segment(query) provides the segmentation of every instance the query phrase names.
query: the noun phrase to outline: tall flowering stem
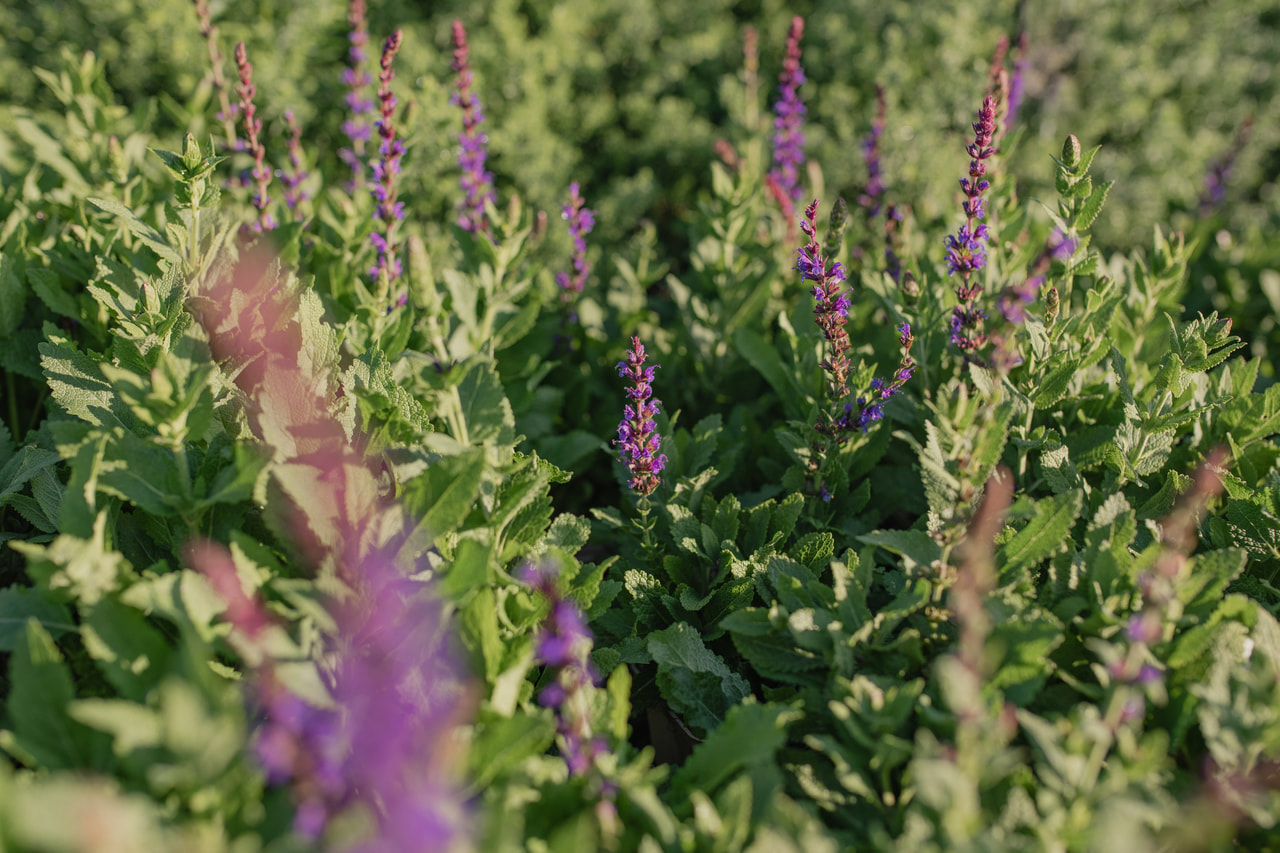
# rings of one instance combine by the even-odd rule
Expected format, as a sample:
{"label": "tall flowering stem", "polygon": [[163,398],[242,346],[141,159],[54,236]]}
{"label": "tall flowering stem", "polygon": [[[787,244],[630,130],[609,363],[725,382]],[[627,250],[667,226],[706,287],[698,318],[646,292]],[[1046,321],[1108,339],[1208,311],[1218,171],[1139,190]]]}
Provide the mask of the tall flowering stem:
{"label": "tall flowering stem", "polygon": [[872,423],[883,419],[885,402],[898,393],[914,374],[917,365],[910,353],[915,339],[909,324],[904,322],[897,328],[902,354],[899,364],[891,376],[873,378],[867,391],[859,396],[856,401],[846,404],[844,416],[837,421],[837,426],[845,431],[866,433]]}
{"label": "tall flowering stem", "polygon": [[624,406],[624,418],[619,424],[614,442],[619,448],[621,461],[626,465],[631,476],[629,486],[640,498],[647,498],[661,483],[660,473],[665,468],[667,457],[660,454],[661,439],[656,429],[655,419],[659,412],[660,401],[652,397],[652,385],[658,365],[645,366],[646,352],[639,338],[632,337],[632,348],[617,366],[618,375],[631,383],[626,392],[629,402]]}
{"label": "tall flowering stem", "polygon": [[235,123],[236,107],[230,103],[227,82],[223,72],[224,57],[217,43],[216,28],[212,22],[207,0],[193,0],[199,23],[200,32],[206,43],[212,74],[212,82],[219,101],[219,111],[216,117],[223,125],[228,145],[234,147],[236,140]]}
{"label": "tall flowering stem", "polygon": [[871,130],[861,145],[867,172],[867,183],[864,191],[857,200],[863,208],[868,219],[876,217],[880,212],[884,203],[886,189],[883,180],[880,158],[880,141],[886,125],[887,106],[883,86],[877,83],[876,90],[877,111]]}
{"label": "tall flowering stem", "polygon": [[[850,369],[849,353],[851,345],[845,326],[851,305],[849,296],[843,287],[848,274],[841,262],[829,263],[817,239],[816,214],[819,202],[816,198],[807,208],[800,227],[808,239],[806,245],[798,250],[796,268],[804,281],[813,282],[811,293],[815,299],[815,319],[829,345],[828,352],[821,365],[827,375],[827,391],[832,403],[838,403],[849,395],[848,380]],[[819,431],[831,433],[831,424],[819,425]]]}
{"label": "tall flowering stem", "polygon": [[456,90],[450,102],[462,109],[463,129],[459,136],[460,147],[459,162],[462,172],[459,182],[465,196],[457,202],[460,213],[457,224],[466,231],[489,233],[490,225],[484,209],[486,201],[496,201],[492,190],[493,175],[486,170],[488,137],[478,129],[484,118],[481,105],[472,90],[474,80],[469,60],[469,47],[465,28],[459,20],[454,20],[452,26],[453,58],[451,68],[457,75]]}
{"label": "tall flowering stem", "polygon": [[251,202],[258,211],[258,218],[252,227],[256,231],[261,232],[277,228],[277,223],[268,210],[270,202],[268,192],[273,170],[265,163],[265,149],[260,139],[262,123],[256,115],[254,100],[257,91],[252,77],[253,68],[247,57],[246,45],[242,41],[236,45],[234,54],[239,80],[236,90],[239,97],[239,107],[245,138],[245,149],[254,160],[251,175],[256,188]]}
{"label": "tall flowering stem", "polygon": [[302,216],[298,206],[310,196],[300,186],[309,175],[303,166],[301,147],[301,130],[292,111],[285,111],[284,116],[289,136],[287,146],[289,167],[278,174],[284,188],[285,202],[288,209],[294,212],[296,219],[301,220]]}
{"label": "tall flowering stem", "polygon": [[398,254],[399,246],[395,239],[394,226],[404,215],[404,203],[397,200],[397,179],[401,169],[400,162],[405,150],[402,140],[397,138],[394,120],[397,99],[390,88],[394,75],[392,64],[402,42],[402,31],[398,29],[384,42],[380,62],[378,97],[380,108],[380,117],[375,123],[378,133],[380,159],[374,162],[372,195],[377,205],[375,217],[382,232],[375,230],[370,239],[377,252],[377,262],[369,271],[370,278],[376,283],[384,278],[388,283],[399,278],[402,272],[402,265]]}
{"label": "tall flowering stem", "polygon": [[973,274],[985,267],[987,246],[990,236],[987,225],[982,223],[986,213],[982,196],[990,186],[985,177],[988,167],[987,161],[994,155],[993,137],[996,131],[996,98],[988,95],[978,113],[978,120],[972,124],[975,134],[974,141],[966,148],[971,158],[968,175],[959,182],[966,198],[962,205],[967,220],[954,235],[946,237],[948,275],[960,274],[963,280],[956,288],[957,304],[953,310],[951,325],[951,342],[961,350],[967,360],[976,360],[976,352],[987,342],[983,326],[986,315],[976,302],[983,292],[982,284],[973,279]]}
{"label": "tall flowering stem", "polygon": [[1007,104],[1005,115],[1005,123],[1007,127],[1013,127],[1015,121],[1024,96],[1025,77],[1028,66],[1028,33],[1024,31],[1019,34],[1017,54],[1009,80]]}
{"label": "tall flowering stem", "polygon": [[570,234],[573,240],[574,248],[572,262],[573,272],[561,271],[556,274],[555,279],[560,290],[561,303],[569,307],[583,291],[588,276],[592,268],[586,257],[586,235],[594,228],[594,211],[585,207],[578,182],[574,182],[569,185],[570,200],[562,209],[562,218],[567,221]]}
{"label": "tall flowering stem", "polygon": [[805,140],[802,129],[806,109],[799,95],[799,88],[806,80],[800,61],[801,55],[800,42],[804,27],[804,19],[796,15],[792,21],[787,38],[786,55],[779,79],[779,91],[781,96],[775,105],[773,148],[774,167],[768,175],[768,184],[782,208],[786,221],[791,222],[795,205],[801,201],[803,193],[799,176],[805,160],[804,150]]}
{"label": "tall flowering stem", "polygon": [[342,81],[349,89],[345,99],[351,116],[343,123],[342,130],[352,145],[338,150],[339,158],[348,165],[352,173],[348,188],[353,193],[364,177],[364,157],[366,143],[371,139],[371,128],[365,118],[375,110],[375,102],[367,93],[367,88],[373,80],[365,69],[367,58],[366,49],[369,38],[366,16],[366,3],[362,0],[351,0],[347,19],[350,30],[348,56],[350,64],[343,72]]}
{"label": "tall flowering stem", "polygon": [[537,697],[539,704],[552,710],[556,719],[561,752],[572,775],[583,776],[592,768],[597,757],[608,752],[608,746],[602,738],[593,734],[590,718],[590,692],[596,677],[590,658],[592,636],[578,607],[561,593],[552,567],[528,565],[521,570],[517,577],[550,602],[550,610],[537,635],[535,649],[536,660],[554,673]]}

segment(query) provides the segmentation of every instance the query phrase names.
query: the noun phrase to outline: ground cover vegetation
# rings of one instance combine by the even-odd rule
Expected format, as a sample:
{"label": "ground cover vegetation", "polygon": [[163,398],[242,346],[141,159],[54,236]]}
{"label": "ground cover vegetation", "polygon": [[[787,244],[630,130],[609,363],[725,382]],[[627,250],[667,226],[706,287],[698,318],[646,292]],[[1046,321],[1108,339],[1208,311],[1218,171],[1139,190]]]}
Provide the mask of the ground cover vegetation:
{"label": "ground cover vegetation", "polygon": [[1280,332],[1278,55],[1280,20],[1271,4],[939,3],[658,1],[456,3],[100,1],[0,8],[0,754],[0,851],[419,851],[1262,850],[1280,845]]}

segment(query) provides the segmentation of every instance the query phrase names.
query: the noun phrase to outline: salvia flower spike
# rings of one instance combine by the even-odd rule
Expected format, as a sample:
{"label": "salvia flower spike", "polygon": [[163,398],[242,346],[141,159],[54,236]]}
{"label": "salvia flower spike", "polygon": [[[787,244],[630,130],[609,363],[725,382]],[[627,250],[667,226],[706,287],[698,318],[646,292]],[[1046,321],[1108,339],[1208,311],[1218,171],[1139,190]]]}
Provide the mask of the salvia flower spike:
{"label": "salvia flower spike", "polygon": [[262,126],[261,119],[257,118],[255,105],[256,87],[253,80],[253,68],[247,57],[245,43],[241,42],[236,46],[234,55],[239,78],[236,90],[239,97],[239,107],[245,138],[245,149],[253,159],[254,163],[251,174],[255,189],[252,202],[259,215],[252,227],[254,231],[262,232],[275,229],[278,225],[268,209],[270,204],[268,189],[273,172],[265,161],[265,149],[260,138]]}
{"label": "salvia flower spike", "polygon": [[816,198],[807,208],[800,227],[809,241],[797,253],[796,269],[805,281],[813,282],[812,294],[816,302],[814,311],[816,322],[829,344],[829,351],[821,365],[828,375],[828,390],[833,402],[843,400],[848,394],[848,378],[850,370],[849,352],[852,347],[845,326],[851,305],[850,298],[843,286],[848,274],[840,262],[829,263],[817,238],[816,215],[819,202]]}
{"label": "salvia flower spike", "polygon": [[799,88],[806,80],[800,61],[801,54],[800,43],[804,27],[804,19],[796,15],[792,21],[788,34],[785,60],[779,79],[780,98],[775,105],[773,156],[774,167],[769,174],[769,182],[782,204],[784,196],[790,203],[790,208],[784,204],[783,213],[790,222],[794,206],[802,199],[803,191],[800,181],[800,172],[805,162],[803,125],[806,109],[799,95]]}
{"label": "salvia flower spike", "polygon": [[465,28],[459,20],[454,20],[452,27],[453,54],[452,69],[457,75],[456,90],[449,102],[461,108],[463,116],[463,129],[459,136],[460,149],[459,162],[461,169],[460,185],[464,195],[458,202],[459,215],[457,224],[466,231],[489,233],[490,224],[485,213],[485,202],[496,200],[492,190],[493,175],[486,170],[488,137],[478,128],[484,119],[480,102],[471,89],[474,81],[469,59],[469,47]]}
{"label": "salvia flower spike", "polygon": [[288,209],[294,212],[295,218],[301,221],[302,215],[298,206],[310,196],[300,187],[310,174],[303,166],[301,144],[301,130],[292,111],[285,111],[284,116],[289,136],[287,145],[288,159],[288,168],[280,171],[278,176],[284,188],[285,202]]}
{"label": "salvia flower spike", "polygon": [[986,214],[983,195],[990,186],[986,178],[987,162],[994,154],[993,138],[996,130],[996,98],[987,96],[973,125],[975,136],[967,150],[971,158],[968,176],[959,181],[966,200],[961,204],[967,219],[955,234],[946,237],[948,275],[960,274],[963,280],[956,288],[957,304],[954,308],[951,323],[951,340],[968,358],[987,342],[982,323],[987,315],[976,303],[983,290],[982,285],[972,279],[972,275],[985,266],[990,235],[987,225],[982,222]]}
{"label": "salvia flower spike", "polygon": [[555,673],[536,698],[539,704],[552,710],[555,716],[562,754],[572,776],[583,776],[591,769],[597,757],[607,752],[609,748],[603,739],[593,734],[590,718],[589,694],[596,677],[590,658],[592,636],[578,607],[560,592],[554,570],[548,566],[526,565],[519,574],[519,579],[546,598],[552,607],[536,636],[535,653],[537,661]]}
{"label": "salvia flower spike", "polygon": [[580,194],[580,186],[576,181],[569,185],[570,200],[562,209],[562,218],[567,221],[570,234],[573,240],[574,248],[572,260],[573,272],[561,271],[556,274],[555,279],[559,288],[562,302],[568,306],[583,291],[591,266],[586,258],[586,236],[595,225],[594,211],[584,206],[584,200]]}
{"label": "salvia flower spike", "polygon": [[348,59],[350,64],[343,72],[342,81],[348,90],[346,100],[350,115],[341,128],[350,142],[350,147],[341,148],[338,153],[340,159],[349,166],[352,173],[347,191],[354,192],[364,176],[364,160],[365,148],[371,137],[371,127],[365,118],[375,110],[375,103],[366,90],[373,81],[366,69],[368,35],[365,0],[351,0],[348,11],[349,39]]}
{"label": "salvia flower spike", "polygon": [[228,86],[223,71],[224,56],[218,45],[216,28],[213,24],[207,0],[193,0],[198,19],[201,34],[206,43],[212,72],[211,76],[213,87],[217,95],[220,109],[215,117],[222,122],[228,145],[234,147],[236,139],[235,120],[238,111],[236,105],[231,104],[227,92]]}
{"label": "salvia flower spike", "polygon": [[640,498],[647,498],[661,483],[660,475],[668,459],[660,453],[661,439],[654,420],[659,412],[660,401],[653,398],[651,387],[658,365],[643,366],[647,356],[639,337],[633,337],[631,350],[627,353],[626,360],[617,364],[619,376],[630,381],[631,386],[627,390],[628,403],[624,406],[624,416],[617,429],[617,437],[613,443],[619,447],[620,459],[627,467],[630,474],[629,486]]}
{"label": "salvia flower spike", "polygon": [[371,191],[377,206],[374,214],[377,227],[370,239],[377,253],[377,262],[369,271],[370,279],[376,283],[385,272],[389,282],[398,279],[403,271],[394,231],[395,224],[404,217],[404,203],[397,200],[397,179],[401,169],[400,161],[405,151],[403,141],[397,137],[394,119],[397,102],[390,85],[394,75],[392,64],[402,42],[402,31],[398,29],[384,43],[380,63],[378,98],[380,105],[380,117],[375,123],[379,138],[379,159],[373,163],[372,177],[374,182]]}

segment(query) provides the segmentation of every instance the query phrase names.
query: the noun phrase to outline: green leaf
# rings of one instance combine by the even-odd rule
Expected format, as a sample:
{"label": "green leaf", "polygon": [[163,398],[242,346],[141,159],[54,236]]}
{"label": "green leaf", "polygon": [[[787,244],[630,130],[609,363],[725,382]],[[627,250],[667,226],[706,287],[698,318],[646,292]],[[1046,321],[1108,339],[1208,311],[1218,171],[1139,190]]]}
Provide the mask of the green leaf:
{"label": "green leaf", "polygon": [[742,676],[730,670],[721,658],[707,648],[694,628],[686,623],[679,623],[664,630],[651,633],[647,639],[648,651],[658,665],[657,682],[660,691],[672,709],[683,716],[687,724],[696,729],[708,732],[716,728],[728,710],[750,694],[750,688]]}
{"label": "green leaf", "polygon": [[26,296],[26,289],[17,271],[18,263],[13,257],[0,253],[0,338],[7,338],[17,330],[23,319]]}
{"label": "green leaf", "polygon": [[1083,507],[1083,491],[1074,491],[1069,493],[1046,498],[1036,502],[1035,515],[1028,524],[999,549],[999,553],[1004,560],[1000,572],[1002,583],[1008,583],[1018,575],[1033,568],[1041,561],[1051,556],[1063,547]]}
{"label": "green leaf", "polygon": [[111,735],[113,739],[113,751],[119,757],[124,757],[137,750],[162,746],[163,740],[163,728],[161,718],[156,711],[134,702],[118,699],[91,699],[74,700],[67,708],[70,718],[88,727]]}
{"label": "green leaf", "polygon": [[18,643],[9,661],[9,688],[7,706],[16,745],[24,753],[34,758],[43,769],[52,770],[77,768],[89,763],[91,758],[89,733],[67,715],[67,708],[75,696],[71,675],[50,635],[33,617],[27,622],[25,633]]}
{"label": "green leaf", "polygon": [[749,701],[731,708],[722,725],[710,733],[706,740],[695,748],[693,753],[671,780],[671,800],[676,803],[686,799],[693,789],[712,794],[742,769],[773,764],[776,751],[786,743],[786,727],[802,717],[802,712],[774,704],[759,704]]}
{"label": "green leaf", "polygon": [[26,624],[33,619],[38,623],[53,637],[66,632],[78,630],[65,606],[45,599],[36,590],[13,586],[0,591],[0,652],[13,652],[26,632]]}
{"label": "green leaf", "polygon": [[925,531],[913,530],[879,530],[857,537],[860,542],[885,548],[889,551],[905,558],[907,571],[911,572],[916,567],[928,568],[941,559],[942,551],[940,544]]}
{"label": "green leaf", "polygon": [[794,377],[794,371],[784,364],[778,352],[777,347],[769,343],[757,333],[746,327],[741,327],[734,330],[732,337],[734,347],[747,362],[760,373],[783,402],[786,413],[794,419],[803,416],[803,408],[801,404],[804,394]]}
{"label": "green leaf", "polygon": [[70,339],[50,324],[45,324],[46,342],[39,344],[42,365],[53,398],[70,414],[94,425],[111,426],[133,422],[133,416],[124,414],[122,404],[110,384],[102,376],[96,363],[75,348]]}
{"label": "green leaf", "polygon": [[1077,214],[1075,223],[1078,229],[1082,231],[1088,230],[1102,209],[1108,194],[1115,182],[1108,181],[1095,187],[1082,207]]}
{"label": "green leaf", "polygon": [[479,495],[485,468],[485,456],[483,448],[469,448],[458,455],[441,458],[404,487],[403,500],[407,509],[419,520],[417,530],[426,532],[434,539],[457,528],[471,511]]}
{"label": "green leaf", "polygon": [[131,210],[118,202],[108,199],[91,197],[87,200],[96,207],[121,219],[130,232],[136,236],[142,243],[150,248],[163,260],[167,261],[175,267],[180,268],[182,263],[181,257],[153,227],[144,222]]}
{"label": "green leaf", "polygon": [[166,673],[171,655],[171,646],[164,636],[144,618],[139,611],[112,598],[105,598],[93,607],[83,622],[82,635],[86,651],[94,658],[103,674],[125,699],[141,701]]}

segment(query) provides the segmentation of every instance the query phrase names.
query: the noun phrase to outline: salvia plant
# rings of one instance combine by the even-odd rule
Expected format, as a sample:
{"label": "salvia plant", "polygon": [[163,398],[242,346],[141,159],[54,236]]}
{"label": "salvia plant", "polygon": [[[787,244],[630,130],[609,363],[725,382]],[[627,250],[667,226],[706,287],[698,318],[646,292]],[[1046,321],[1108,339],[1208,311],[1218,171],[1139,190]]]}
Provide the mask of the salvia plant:
{"label": "salvia plant", "polygon": [[[1262,237],[1232,231],[1236,203],[1277,219],[1273,195],[1241,185],[1278,131],[1264,110],[1169,169],[1171,222],[1148,222],[1141,246],[1106,214],[1130,195],[1100,139],[1124,114],[1055,112],[1076,41],[1050,45],[1031,8],[969,18],[950,8],[906,22],[859,3],[867,58],[851,50],[847,12],[728,11],[709,3],[499,4],[452,15],[361,1],[293,12],[171,0],[160,87],[135,86],[142,32],[40,60],[41,94],[0,106],[0,851],[281,851],[1214,851],[1274,849],[1280,840],[1280,398],[1264,304],[1280,307],[1280,260]],[[882,55],[873,33],[908,57]]]}

